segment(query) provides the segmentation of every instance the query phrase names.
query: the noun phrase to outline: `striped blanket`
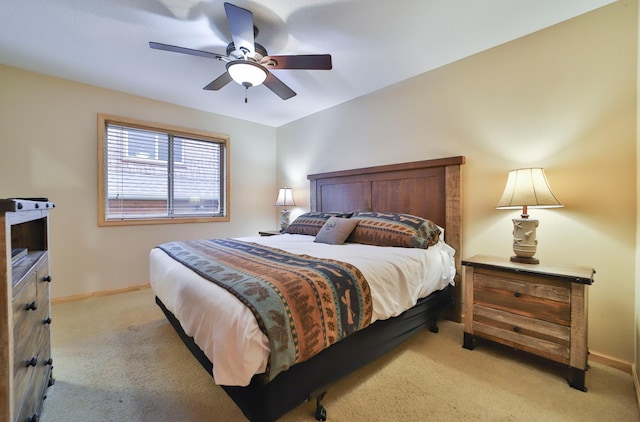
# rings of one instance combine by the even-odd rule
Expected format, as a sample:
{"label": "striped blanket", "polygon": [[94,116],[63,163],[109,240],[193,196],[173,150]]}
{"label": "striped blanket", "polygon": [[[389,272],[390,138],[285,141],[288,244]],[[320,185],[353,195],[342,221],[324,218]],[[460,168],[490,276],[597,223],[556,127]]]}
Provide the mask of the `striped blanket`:
{"label": "striped blanket", "polygon": [[335,260],[292,254],[282,250],[253,243],[230,239],[179,241],[162,244],[158,247],[176,260],[205,278],[227,290],[245,304],[253,313],[261,329],[269,339],[271,353],[265,376],[267,381],[296,363],[303,362],[343,338],[369,325],[372,314],[372,305],[369,287],[362,273],[353,265]]}

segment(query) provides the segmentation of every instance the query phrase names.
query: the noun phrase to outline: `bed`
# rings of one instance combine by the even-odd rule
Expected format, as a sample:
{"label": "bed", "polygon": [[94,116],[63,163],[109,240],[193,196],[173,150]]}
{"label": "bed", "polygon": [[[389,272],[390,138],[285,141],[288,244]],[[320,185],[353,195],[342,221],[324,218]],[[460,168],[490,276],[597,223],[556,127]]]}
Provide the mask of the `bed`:
{"label": "bed", "polygon": [[[274,421],[309,398],[317,400],[316,419],[325,420],[326,412],[320,401],[331,384],[389,351],[425,327],[437,332],[436,320],[443,314],[450,319],[460,321],[460,242],[461,238],[460,171],[464,156],[430,160],[310,175],[310,216],[320,215],[334,222],[360,221],[345,242],[318,242],[326,233],[295,231],[307,220],[301,218],[293,223],[289,233],[280,236],[169,242],[153,249],[150,256],[151,285],[156,295],[156,302],[191,352],[251,421]],[[273,307],[260,314],[254,308],[273,302],[265,295],[256,302],[235,294],[236,283],[252,269],[271,284],[290,279],[288,272],[297,274],[304,270],[306,279],[328,280],[330,273],[342,278],[325,289],[336,294],[327,302],[337,304],[329,315],[340,314],[335,321],[325,315],[322,324],[327,332],[307,336],[306,325],[291,325],[291,330],[277,337],[295,343],[295,353],[284,350],[266,332],[273,332],[269,318],[260,315],[282,315]],[[429,223],[418,238],[419,248],[384,248],[366,240],[366,222],[399,216],[406,223],[407,218],[417,220],[421,230]],[[409,292],[400,298],[384,299],[392,295],[378,284],[386,273],[409,282]],[[413,267],[404,274],[404,260],[424,262],[423,267],[441,266],[436,276],[413,272]],[[246,270],[220,276],[220,268],[241,260],[246,263]],[[202,265],[204,253],[216,257],[215,265]],[[428,286],[411,282],[415,278],[434,279]],[[325,339],[327,344],[310,352],[318,343],[317,339]],[[282,313],[290,314],[293,307],[284,305]],[[392,254],[393,258],[384,263],[381,256]],[[230,280],[227,285],[220,282],[224,277]],[[307,302],[319,301],[320,294]],[[380,265],[392,265],[390,271]]]}

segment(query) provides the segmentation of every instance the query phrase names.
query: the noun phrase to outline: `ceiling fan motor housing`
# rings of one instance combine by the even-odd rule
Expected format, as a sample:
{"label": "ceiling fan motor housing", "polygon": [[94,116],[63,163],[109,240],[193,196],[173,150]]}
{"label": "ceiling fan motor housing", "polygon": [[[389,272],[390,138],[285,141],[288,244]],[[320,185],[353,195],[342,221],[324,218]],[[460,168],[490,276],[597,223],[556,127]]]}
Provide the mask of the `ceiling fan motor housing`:
{"label": "ceiling fan motor housing", "polygon": [[[254,43],[254,48],[255,52],[254,57],[248,56],[246,57],[254,59],[259,62],[262,58],[268,55],[267,49],[258,43]],[[239,59],[244,59],[245,56],[238,52],[236,50],[234,42],[232,42],[227,45],[226,52],[227,56]],[[249,52],[246,50],[245,54]]]}

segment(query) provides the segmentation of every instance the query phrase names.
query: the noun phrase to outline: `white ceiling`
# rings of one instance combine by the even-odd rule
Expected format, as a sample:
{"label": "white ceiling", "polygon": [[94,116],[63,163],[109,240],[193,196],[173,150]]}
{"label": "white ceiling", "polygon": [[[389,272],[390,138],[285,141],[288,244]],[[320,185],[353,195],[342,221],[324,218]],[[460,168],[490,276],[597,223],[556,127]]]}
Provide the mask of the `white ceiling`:
{"label": "white ceiling", "polygon": [[224,54],[231,38],[222,1],[175,0],[4,0],[0,3],[0,63],[19,68],[276,127],[317,112],[560,22],[613,2],[609,0],[268,0],[257,1],[231,0],[233,4],[251,10],[260,33],[256,39],[271,54],[332,54],[333,70],[273,70],[274,74],[299,94],[285,102],[263,85],[248,89],[248,104],[244,103],[244,88],[232,82],[219,91],[206,91],[202,88],[226,70],[222,61],[150,49],[147,42],[152,41]]}

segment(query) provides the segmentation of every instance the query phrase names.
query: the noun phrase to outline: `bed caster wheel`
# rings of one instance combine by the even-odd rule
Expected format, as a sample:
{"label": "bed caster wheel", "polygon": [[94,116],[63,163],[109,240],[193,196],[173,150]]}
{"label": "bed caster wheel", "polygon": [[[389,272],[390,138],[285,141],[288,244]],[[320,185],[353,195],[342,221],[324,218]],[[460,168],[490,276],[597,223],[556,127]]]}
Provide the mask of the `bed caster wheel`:
{"label": "bed caster wheel", "polygon": [[319,394],[316,398],[316,409],[315,416],[316,420],[321,421],[326,421],[327,414],[326,409],[322,406],[320,402],[324,397],[326,393],[326,391]]}
{"label": "bed caster wheel", "polygon": [[321,421],[326,421],[326,417],[327,413],[325,408],[321,405],[319,405],[316,410],[315,416],[316,420]]}

